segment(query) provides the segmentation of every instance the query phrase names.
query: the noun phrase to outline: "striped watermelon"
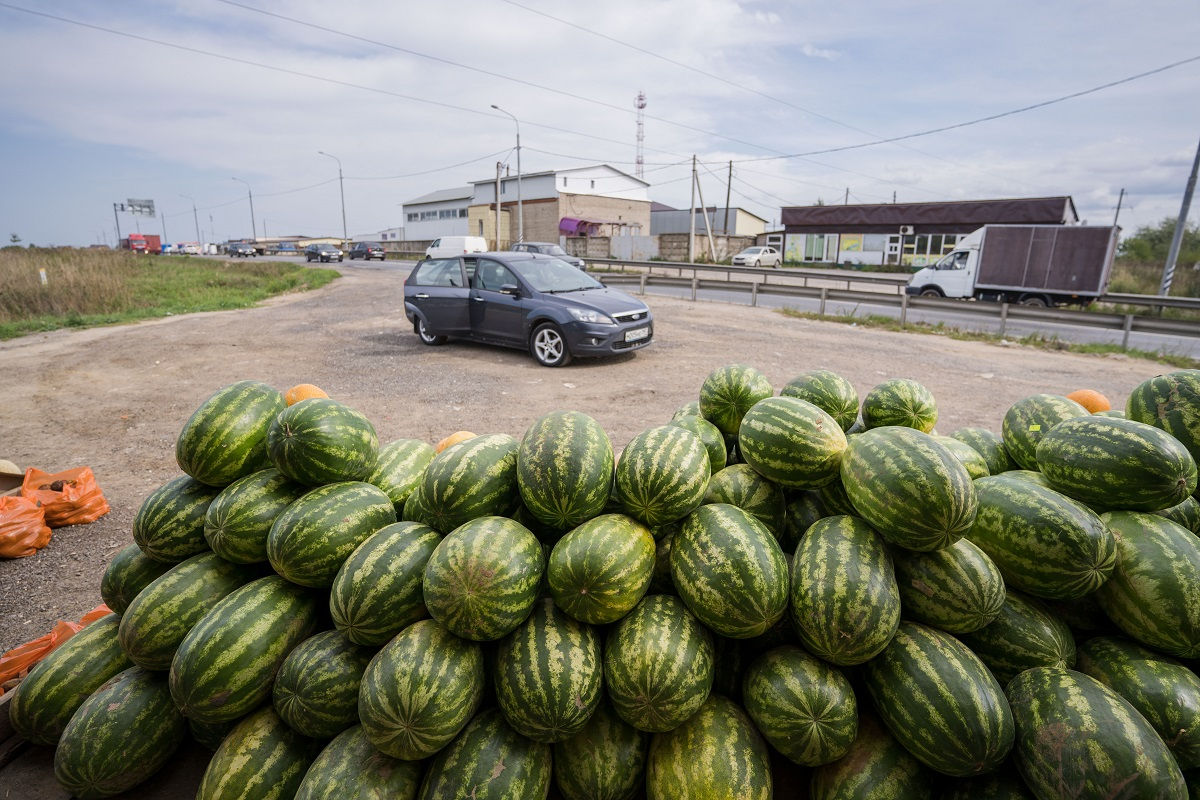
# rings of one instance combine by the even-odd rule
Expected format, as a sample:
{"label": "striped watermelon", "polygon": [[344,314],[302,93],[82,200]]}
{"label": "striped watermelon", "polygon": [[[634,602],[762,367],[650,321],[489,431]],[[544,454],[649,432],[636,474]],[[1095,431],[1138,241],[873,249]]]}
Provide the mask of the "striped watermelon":
{"label": "striped watermelon", "polygon": [[382,491],[367,482],[348,481],[323,485],[308,492],[293,503],[275,519],[267,539],[267,557],[276,572],[293,583],[316,588],[330,587],[344,562],[355,549],[378,530],[396,521],[393,504]]}
{"label": "striped watermelon", "polygon": [[516,800],[520,798],[546,798],[550,787],[552,755],[550,745],[534,742],[514,732],[497,709],[480,713],[467,725],[456,739],[429,763],[418,797],[422,800]]}
{"label": "striped watermelon", "polygon": [[253,473],[237,480],[221,491],[208,506],[205,516],[203,534],[208,545],[218,556],[235,563],[258,563],[267,561],[267,539],[273,523],[280,514],[307,491],[273,468]]}
{"label": "striped watermelon", "polygon": [[677,800],[681,798],[728,798],[770,800],[774,793],[767,746],[744,711],[735,703],[719,695],[713,695],[686,722],[670,731],[652,736],[646,769],[646,800]]}
{"label": "striped watermelon", "polygon": [[708,452],[697,435],[682,428],[669,425],[649,429],[634,437],[625,448],[616,466],[614,496],[625,513],[652,528],[684,517],[702,503],[710,476]]}
{"label": "striped watermelon", "polygon": [[609,629],[604,650],[604,678],[609,697],[618,715],[626,722],[640,730],[651,732],[668,731],[682,723],[698,710],[709,694],[713,679],[714,651],[710,634],[695,618],[678,598],[666,595],[650,595],[643,599],[633,611]]}
{"label": "striped watermelon", "polygon": [[1091,510],[1065,496],[1012,473],[978,479],[974,484],[980,504],[976,520],[967,537],[990,557],[1002,573],[1008,585],[1036,596],[1048,599],[1074,599],[1088,595],[1108,579],[1116,563],[1116,542],[1104,522]]}
{"label": "striped watermelon", "polygon": [[456,637],[434,620],[422,620],[411,625],[384,646],[369,663],[362,678],[358,698],[358,714],[365,732],[373,745],[387,755],[406,760],[418,760],[436,753],[453,740],[479,707],[484,692],[484,659],[480,645]]}
{"label": "striped watermelon", "polygon": [[795,646],[784,646],[768,651],[753,662],[745,673],[743,693],[745,709],[769,743],[796,764],[812,767],[841,759],[850,749],[858,732],[858,713],[855,695],[850,683],[841,672]]}
{"label": "striped watermelon", "polygon": [[1190,496],[1197,487],[1197,468],[1193,458],[1180,442],[1157,428],[1136,421],[1093,416],[1065,420],[1041,439],[1036,449],[1038,468],[1056,490],[1090,505],[1127,510],[1155,511],[1173,506]]}
{"label": "striped watermelon", "polygon": [[685,415],[673,419],[670,424],[689,430],[698,436],[708,453],[709,457],[710,473],[714,475],[727,466],[728,454],[724,435],[711,422],[697,415]]}
{"label": "striped watermelon", "polygon": [[988,469],[989,474],[993,475],[1017,468],[1016,464],[1010,457],[1005,447],[1003,438],[998,434],[988,429],[977,427],[967,427],[951,432],[951,437],[969,446],[983,457]]}
{"label": "striped watermelon", "polygon": [[674,537],[681,528],[681,523],[672,523],[654,531],[660,535],[656,541],[655,564],[648,594],[677,594],[670,573],[670,554]]}
{"label": "striped watermelon", "polygon": [[977,631],[959,637],[985,663],[999,682],[1006,684],[1023,670],[1038,666],[1075,667],[1076,645],[1068,625],[1036,600],[1010,591],[1000,613],[992,623]]}
{"label": "striped watermelon", "polygon": [[412,519],[426,524],[443,534],[479,517],[508,515],[520,501],[516,466],[519,442],[508,434],[491,434],[472,438],[437,455],[427,467],[419,489],[413,492],[424,515]]}
{"label": "striped watermelon", "polygon": [[815,491],[805,491],[793,494],[787,501],[785,507],[785,520],[782,534],[779,538],[781,547],[786,554],[792,553],[803,535],[816,521],[827,515]]}
{"label": "striped watermelon", "polygon": [[1101,517],[1116,537],[1117,549],[1116,567],[1110,579],[1097,590],[1097,600],[1111,620],[1130,637],[1148,646],[1179,658],[1192,659],[1200,657],[1200,539],[1182,527],[1158,515],[1135,512],[1110,512]]}
{"label": "striped watermelon", "polygon": [[451,532],[438,544],[426,564],[423,582],[423,594],[428,613],[455,635],[478,641],[493,641],[511,632],[529,615],[537,596],[544,569],[544,557],[541,545],[529,530],[509,519],[500,517],[483,517],[469,522]]}
{"label": "striped watermelon", "polygon": [[725,434],[738,434],[742,418],[751,407],[761,400],[774,395],[774,389],[765,375],[753,367],[741,364],[734,364],[716,369],[705,378],[700,389],[699,406],[701,414]]}
{"label": "striped watermelon", "polygon": [[1002,425],[1002,436],[1006,452],[1016,465],[1026,470],[1037,470],[1036,449],[1041,439],[1058,423],[1071,418],[1089,416],[1088,410],[1078,403],[1061,395],[1037,394],[1018,401],[1007,410]]}
{"label": "striped watermelon", "polygon": [[1128,419],[1148,424],[1167,432],[1183,444],[1195,459],[1200,459],[1200,370],[1191,369],[1171,372],[1148,379],[1137,386],[1128,397],[1125,411]]}
{"label": "striped watermelon", "polygon": [[575,411],[556,411],[542,416],[526,431],[517,453],[517,482],[524,505],[542,523],[561,530],[573,528],[602,512],[608,500],[613,476],[614,460],[611,444],[602,427],[591,417]]}
{"label": "striped watermelon", "polygon": [[385,800],[414,800],[419,789],[422,767],[420,762],[404,761],[392,758],[378,751],[370,742],[361,726],[355,725],[340,734],[323,749],[308,769],[295,795],[295,800]]}
{"label": "striped watermelon", "polygon": [[823,410],[835,420],[844,432],[849,430],[855,423],[859,415],[859,399],[856,391],[848,380],[829,370],[819,369],[804,372],[785,385],[780,392],[781,396],[792,397],[809,402]]}
{"label": "striped watermelon", "polygon": [[881,717],[893,735],[917,759],[939,773],[961,777],[983,774],[999,765],[1012,749],[1014,733],[1013,718],[1001,687],[977,656],[951,635],[916,623],[903,622],[888,647],[865,667],[866,686]]}
{"label": "striped watermelon", "polygon": [[208,765],[196,795],[197,800],[292,800],[313,759],[321,749],[321,743],[302,736],[294,731],[281,720],[272,707],[268,705],[248,716],[233,729],[220,745]]}
{"label": "striped watermelon", "polygon": [[168,670],[179,644],[195,624],[220,600],[258,575],[254,568],[225,561],[214,553],[202,553],[179,564],[148,586],[131,604],[122,617],[118,630],[118,640],[132,663],[149,670]]}
{"label": "striped watermelon", "polygon": [[146,556],[165,563],[178,563],[193,555],[209,549],[204,536],[204,522],[207,509],[220,490],[199,482],[187,476],[181,476],[168,482],[152,492],[143,502],[135,516],[132,531],[134,540]]}
{"label": "striped watermelon", "polygon": [[41,745],[54,745],[75,712],[93,692],[115,675],[132,666],[118,642],[117,634],[119,619],[116,614],[109,614],[91,623],[56,648],[31,668],[27,676],[12,690],[8,703],[9,718],[16,732],[31,743]]}
{"label": "striped watermelon", "polygon": [[423,497],[422,483],[418,483],[405,501],[403,512],[398,516],[401,521],[417,522],[430,527],[434,519],[430,513]]}
{"label": "striped watermelon", "polygon": [[907,618],[955,634],[970,633],[990,624],[1001,611],[1006,594],[1004,581],[1000,571],[987,555],[967,539],[961,539],[951,547],[926,553],[897,550],[892,554],[903,612]]}
{"label": "striped watermelon", "polygon": [[588,624],[606,624],[618,620],[632,609],[646,593],[653,575],[656,549],[654,540],[649,530],[633,519],[619,514],[607,514],[595,518],[572,530],[555,544],[548,559],[546,573],[549,589],[558,607],[575,619]]}
{"label": "striped watermelon", "polygon": [[[1200,502],[1194,497],[1185,497],[1182,502],[1167,508],[1160,509],[1154,513],[1186,528],[1193,533],[1200,535]],[[110,602],[109,607],[113,607]]]}
{"label": "striped watermelon", "polygon": [[932,393],[924,386],[916,381],[907,379],[889,379],[873,388],[862,401],[862,417],[864,426],[868,429],[890,426],[902,426],[929,433],[934,429],[938,418],[938,409]]}
{"label": "striped watermelon", "polygon": [[313,594],[276,576],[269,576],[246,584],[219,602],[195,625],[179,645],[170,669],[170,686],[173,699],[185,714],[203,722],[221,722],[245,715],[270,696],[271,684],[280,665],[292,648],[311,634],[317,622],[318,600]]}
{"label": "striped watermelon", "polygon": [[434,448],[425,442],[414,439],[398,439],[383,445],[379,449],[375,466],[364,480],[380,489],[392,500],[397,514],[402,512],[407,498],[421,481],[425,470],[435,455]]}
{"label": "striped watermelon", "polygon": [[589,625],[579,622],[560,611],[551,599],[544,598],[537,603],[528,619],[499,643],[492,672],[499,706],[509,724],[519,733],[537,742],[554,743],[568,739],[581,730],[595,710],[601,698],[602,669],[599,637]]}
{"label": "striped watermelon", "polygon": [[175,451],[176,459],[181,470],[199,482],[216,487],[222,487],[245,475],[269,466],[266,449],[266,437],[268,428],[277,415],[287,407],[281,392],[263,383],[248,380],[232,384],[218,391],[201,404],[184,425],[177,439]]}
{"label": "striped watermelon", "polygon": [[934,796],[934,782],[931,773],[893,738],[872,713],[862,713],[859,720],[858,734],[845,758],[814,768],[809,785],[809,797],[813,800],[926,800]]}
{"label": "striped watermelon", "polygon": [[671,420],[673,422],[687,416],[701,416],[700,406],[698,400],[693,400],[679,407],[674,413]]}
{"label": "striped watermelon", "polygon": [[329,398],[311,398],[287,407],[270,423],[266,438],[267,452],[271,462],[279,471],[298,483],[308,486],[317,486],[328,483],[365,480],[376,466],[379,444],[376,432],[370,421],[360,412]]}
{"label": "striped watermelon", "polygon": [[791,620],[805,647],[820,658],[838,665],[860,664],[874,658],[888,645],[898,626],[901,612],[900,597],[890,556],[880,536],[860,519],[848,516],[822,518],[812,526],[801,540],[793,557],[790,590]]}
{"label": "striped watermelon", "polygon": [[816,498],[825,516],[845,515],[858,516],[858,512],[851,501],[840,476],[830,483],[815,490]]}
{"label": "striped watermelon", "polygon": [[837,476],[843,452],[846,448],[846,438],[840,426],[830,415],[811,403],[792,397],[769,397],[757,403],[745,413],[738,436],[739,453],[742,459],[764,477],[791,489],[813,489],[832,482]]}
{"label": "striped watermelon", "polygon": [[623,722],[606,699],[602,700],[584,727],[575,736],[555,744],[553,750],[554,780],[564,800],[629,800],[644,783],[644,773],[648,735]]}
{"label": "striped watermelon", "polygon": [[1124,410],[1116,409],[1109,409],[1107,410],[1093,412],[1094,416],[1117,418],[1124,419],[1128,417]]}
{"label": "striped watermelon", "polygon": [[79,800],[108,797],[125,791],[145,781],[171,759],[188,731],[185,719],[172,703],[165,675],[133,667],[116,675],[88,697],[71,718],[63,732],[54,755],[54,774],[60,785]]}
{"label": "striped watermelon", "polygon": [[710,480],[704,500],[705,504],[723,503],[735,506],[756,518],[769,530],[776,539],[780,539],[784,533],[787,501],[783,489],[758,473],[747,464],[735,464],[714,473]]}
{"label": "striped watermelon", "polygon": [[427,616],[423,594],[423,580],[426,563],[441,539],[433,530],[419,523],[399,522],[384,527],[360,544],[346,560],[336,575],[330,593],[329,605],[334,626],[356,645],[381,646],[410,624]]}
{"label": "striped watermelon", "polygon": [[755,518],[739,508],[726,504],[703,505],[686,518],[679,534],[674,537],[670,561],[672,580],[681,598],[698,619],[717,633],[737,639],[750,638],[763,634],[783,616],[788,604],[788,568],[784,556],[771,532]]}
{"label": "striped watermelon", "polygon": [[1166,746],[1140,714],[1116,693],[1083,673],[1052,667],[1037,667],[1019,674],[1006,688],[1016,727],[1015,760],[1024,780],[1037,797],[1155,798],[1187,799],[1187,791],[1182,774]]}
{"label": "striped watermelon", "polygon": [[991,474],[988,468],[986,459],[971,446],[952,437],[935,435],[933,438],[955,457],[964,466],[972,480]]}
{"label": "striped watermelon", "polygon": [[109,563],[102,578],[100,591],[104,603],[115,613],[122,614],[137,595],[154,580],[171,568],[171,564],[157,561],[145,555],[135,542],[127,546],[117,553]]}
{"label": "striped watermelon", "polygon": [[360,682],[374,651],[351,642],[337,630],[318,633],[296,646],[282,663],[272,688],[272,702],[280,718],[299,733],[312,738],[330,739],[358,721],[358,701]]}
{"label": "striped watermelon", "polygon": [[1011,760],[995,771],[986,775],[956,780],[948,784],[944,793],[940,796],[940,800],[1036,800],[1012,764]]}
{"label": "striped watermelon", "polygon": [[971,478],[959,461],[929,435],[906,427],[888,426],[869,430],[852,438],[842,459],[841,478],[847,494],[859,514],[890,543],[910,550],[929,551],[951,546],[970,528],[975,518],[977,502]]}

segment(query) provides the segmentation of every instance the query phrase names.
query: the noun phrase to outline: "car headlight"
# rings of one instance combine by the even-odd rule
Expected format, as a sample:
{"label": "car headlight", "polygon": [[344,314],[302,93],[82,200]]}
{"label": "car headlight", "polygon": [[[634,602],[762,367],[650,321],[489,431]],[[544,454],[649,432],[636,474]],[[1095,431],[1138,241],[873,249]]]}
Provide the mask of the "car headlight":
{"label": "car headlight", "polygon": [[582,322],[598,324],[615,324],[612,318],[607,315],[595,310],[570,307],[568,311],[575,319]]}

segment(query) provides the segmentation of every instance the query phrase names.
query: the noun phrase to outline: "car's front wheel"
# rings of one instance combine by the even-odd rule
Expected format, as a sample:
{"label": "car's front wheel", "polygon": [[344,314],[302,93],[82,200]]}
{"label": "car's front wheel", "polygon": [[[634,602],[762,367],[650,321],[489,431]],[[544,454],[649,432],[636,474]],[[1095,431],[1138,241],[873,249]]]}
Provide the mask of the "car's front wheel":
{"label": "car's front wheel", "polygon": [[530,349],[533,356],[541,365],[549,367],[557,367],[564,366],[570,362],[571,355],[562,331],[553,323],[547,322],[538,326],[533,332],[530,342]]}
{"label": "car's front wheel", "polygon": [[443,344],[447,341],[447,337],[443,335],[436,335],[429,331],[424,320],[419,317],[415,325],[417,335],[423,343],[430,346],[437,346]]}

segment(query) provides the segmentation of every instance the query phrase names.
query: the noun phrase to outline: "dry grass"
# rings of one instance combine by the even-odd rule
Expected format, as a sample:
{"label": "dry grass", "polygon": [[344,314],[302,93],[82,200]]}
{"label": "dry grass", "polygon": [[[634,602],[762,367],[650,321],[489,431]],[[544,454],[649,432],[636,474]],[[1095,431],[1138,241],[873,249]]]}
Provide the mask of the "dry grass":
{"label": "dry grass", "polygon": [[[1120,259],[1114,263],[1110,277],[1109,291],[1115,293],[1158,294],[1162,279],[1163,263],[1157,262],[1144,262]],[[1177,266],[1173,279],[1170,295],[1177,297],[1200,297],[1200,272],[1189,264],[1185,265],[1181,263]]]}

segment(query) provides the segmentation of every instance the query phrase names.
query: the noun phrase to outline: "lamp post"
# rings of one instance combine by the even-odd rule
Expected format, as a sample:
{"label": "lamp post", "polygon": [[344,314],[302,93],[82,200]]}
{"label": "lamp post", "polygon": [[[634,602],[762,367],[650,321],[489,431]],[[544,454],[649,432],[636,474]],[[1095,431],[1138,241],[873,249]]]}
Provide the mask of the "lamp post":
{"label": "lamp post", "polygon": [[237,177],[233,177],[232,179],[242,183],[247,186],[252,227],[252,241],[257,241],[257,237],[254,213],[253,201],[251,188],[249,183]]}
{"label": "lamp post", "polygon": [[340,159],[333,155],[322,151],[316,151],[320,154],[334,159],[338,165],[338,170],[339,188],[341,200],[341,206],[343,226],[343,242],[348,241],[344,197],[344,190],[342,166]]}
{"label": "lamp post", "polygon": [[197,243],[203,244],[198,223],[198,216],[194,198],[189,196],[180,194],[179,196],[191,201],[192,205]]}
{"label": "lamp post", "polygon": [[517,183],[518,227],[518,242],[524,241],[523,230],[523,213],[521,187],[521,151],[519,127],[519,120],[511,113],[492,103],[491,108],[507,115],[512,118],[516,126]]}

